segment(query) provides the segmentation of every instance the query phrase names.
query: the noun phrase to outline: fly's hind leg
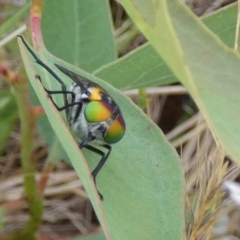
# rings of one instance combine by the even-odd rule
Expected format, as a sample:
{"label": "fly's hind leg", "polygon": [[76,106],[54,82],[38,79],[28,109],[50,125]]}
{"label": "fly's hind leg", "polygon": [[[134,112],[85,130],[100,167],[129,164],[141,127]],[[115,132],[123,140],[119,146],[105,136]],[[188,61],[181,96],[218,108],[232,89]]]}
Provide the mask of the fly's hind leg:
{"label": "fly's hind leg", "polygon": [[100,155],[102,157],[100,161],[96,167],[92,172],[93,181],[94,181],[98,194],[100,198],[100,200],[102,200],[104,199],[102,194],[98,191],[96,183],[96,178],[98,174],[106,162],[111,152],[112,147],[110,145],[106,144],[102,145],[104,147],[109,151],[106,154],[102,151],[88,144],[87,144],[83,146],[91,151],[96,153]]}

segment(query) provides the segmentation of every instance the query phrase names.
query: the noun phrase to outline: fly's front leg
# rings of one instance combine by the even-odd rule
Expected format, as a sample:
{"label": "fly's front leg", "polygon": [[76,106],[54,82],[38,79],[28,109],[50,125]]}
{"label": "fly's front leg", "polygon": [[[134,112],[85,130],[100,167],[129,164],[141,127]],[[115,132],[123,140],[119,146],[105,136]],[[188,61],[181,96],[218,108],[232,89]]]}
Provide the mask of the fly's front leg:
{"label": "fly's front leg", "polygon": [[[70,94],[73,100],[74,98],[75,100],[75,93],[70,91],[63,90],[57,91],[52,91],[45,88],[42,83],[41,77],[38,75],[36,75],[35,78],[39,80],[41,83],[44,89],[48,94],[48,96],[58,111],[66,110],[66,112],[68,108],[74,106],[74,105],[83,104],[79,102],[73,102],[71,103],[65,102],[65,105],[61,107],[58,106],[55,102],[52,97],[52,95],[57,94],[61,94],[65,95]],[[67,113],[68,115],[68,112]]]}

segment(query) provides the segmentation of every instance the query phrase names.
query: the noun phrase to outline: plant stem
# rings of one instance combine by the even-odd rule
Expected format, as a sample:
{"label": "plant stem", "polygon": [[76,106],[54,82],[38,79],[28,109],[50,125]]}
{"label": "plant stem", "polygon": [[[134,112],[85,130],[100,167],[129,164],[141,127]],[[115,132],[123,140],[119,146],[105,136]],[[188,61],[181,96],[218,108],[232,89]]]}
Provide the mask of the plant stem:
{"label": "plant stem", "polygon": [[30,218],[25,228],[23,231],[10,237],[10,239],[27,240],[34,240],[36,232],[39,227],[41,223],[43,208],[42,197],[40,193],[38,192],[35,177],[35,164],[32,158],[33,140],[33,135],[37,118],[32,109],[29,98],[28,89],[28,83],[25,81],[20,81],[19,84],[14,85],[13,87],[15,94],[16,100],[18,107],[19,114],[21,126],[21,159],[24,177],[24,190],[26,199],[28,203],[29,208]]}
{"label": "plant stem", "polygon": [[146,108],[147,104],[147,95],[146,90],[145,88],[141,88],[139,89],[138,102],[138,106],[143,110]]}

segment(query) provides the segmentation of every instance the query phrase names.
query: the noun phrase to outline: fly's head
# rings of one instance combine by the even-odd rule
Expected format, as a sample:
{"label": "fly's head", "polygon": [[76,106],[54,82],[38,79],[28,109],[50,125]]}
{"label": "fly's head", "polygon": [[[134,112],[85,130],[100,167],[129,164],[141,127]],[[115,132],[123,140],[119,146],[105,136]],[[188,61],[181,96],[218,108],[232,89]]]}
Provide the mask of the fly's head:
{"label": "fly's head", "polygon": [[86,106],[84,110],[84,116],[90,127],[89,131],[98,139],[106,143],[111,144],[118,142],[123,136],[125,132],[125,123],[119,108],[112,98],[108,94],[102,90],[98,89],[91,92],[94,94],[89,97],[90,101]]}

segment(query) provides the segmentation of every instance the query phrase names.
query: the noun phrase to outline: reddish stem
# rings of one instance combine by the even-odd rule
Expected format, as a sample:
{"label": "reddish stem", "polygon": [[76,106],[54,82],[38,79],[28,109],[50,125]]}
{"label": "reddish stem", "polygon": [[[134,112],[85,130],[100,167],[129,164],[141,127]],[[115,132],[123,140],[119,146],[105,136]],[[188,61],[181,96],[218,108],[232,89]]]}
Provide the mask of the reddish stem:
{"label": "reddish stem", "polygon": [[53,164],[52,163],[48,163],[43,170],[42,173],[41,177],[38,183],[38,190],[40,194],[43,194],[44,190],[45,189],[49,178],[49,174],[51,173],[53,168]]}
{"label": "reddish stem", "polygon": [[32,37],[33,45],[36,51],[40,51],[44,46],[42,35],[41,26],[42,10],[44,1],[42,0],[33,0],[32,2],[30,16],[30,22]]}

